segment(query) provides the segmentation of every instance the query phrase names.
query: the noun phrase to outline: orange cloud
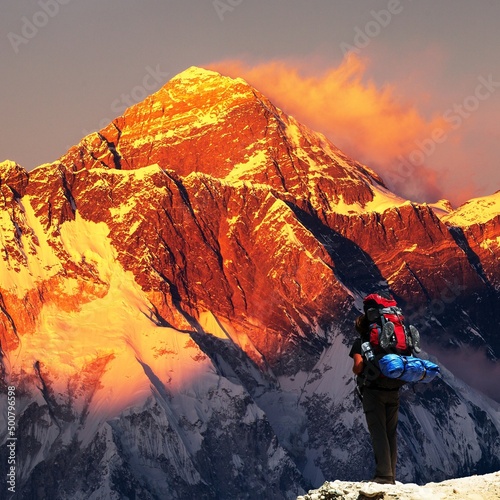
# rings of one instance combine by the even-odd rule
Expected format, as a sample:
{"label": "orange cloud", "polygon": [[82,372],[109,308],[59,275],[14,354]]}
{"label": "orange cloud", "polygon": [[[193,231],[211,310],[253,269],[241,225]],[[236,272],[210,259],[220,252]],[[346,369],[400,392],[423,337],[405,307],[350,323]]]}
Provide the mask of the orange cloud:
{"label": "orange cloud", "polygon": [[[425,119],[413,104],[404,102],[397,96],[394,87],[387,85],[380,88],[373,81],[365,79],[366,62],[352,54],[337,67],[324,69],[321,73],[312,70],[310,63],[302,62],[296,63],[281,61],[266,62],[254,65],[250,65],[241,61],[229,60],[212,63],[211,68],[223,74],[233,77],[241,77],[268,97],[277,106],[314,130],[324,133],[332,142],[354,158],[371,166],[383,176],[388,175],[387,182],[391,188],[391,176],[398,171],[402,159],[412,162],[412,169],[405,169],[409,182],[400,182],[399,193],[408,196],[420,192],[419,201],[435,201],[441,194],[437,178],[426,166],[428,153],[425,149],[418,153],[425,141],[434,141],[433,137],[440,133],[445,136],[451,126],[440,116]],[[417,186],[408,190],[410,183]]]}

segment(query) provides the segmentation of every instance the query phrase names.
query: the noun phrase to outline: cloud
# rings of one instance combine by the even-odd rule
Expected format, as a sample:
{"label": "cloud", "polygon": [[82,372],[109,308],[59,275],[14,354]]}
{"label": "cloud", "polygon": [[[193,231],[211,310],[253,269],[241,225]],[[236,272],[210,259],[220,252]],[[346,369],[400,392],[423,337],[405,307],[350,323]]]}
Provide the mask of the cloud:
{"label": "cloud", "polygon": [[413,103],[403,101],[392,85],[379,86],[365,77],[368,63],[355,55],[350,55],[337,67],[318,70],[318,64],[301,61],[278,61],[264,62],[252,65],[238,60],[225,60],[210,64],[211,69],[232,77],[241,77],[268,97],[277,106],[314,130],[322,132],[336,145],[355,159],[365,163],[376,170],[384,179],[389,187],[400,194],[416,201],[435,201],[443,196],[439,174],[429,167],[428,160],[446,138],[451,126],[440,114],[426,119]]}
{"label": "cloud", "polygon": [[456,376],[460,378],[470,386],[488,396],[498,402],[500,402],[500,386],[498,382],[500,379],[500,364],[488,358],[484,349],[475,349],[471,347],[461,346],[460,349],[449,350],[432,348],[432,354],[437,357],[440,363],[441,363]]}

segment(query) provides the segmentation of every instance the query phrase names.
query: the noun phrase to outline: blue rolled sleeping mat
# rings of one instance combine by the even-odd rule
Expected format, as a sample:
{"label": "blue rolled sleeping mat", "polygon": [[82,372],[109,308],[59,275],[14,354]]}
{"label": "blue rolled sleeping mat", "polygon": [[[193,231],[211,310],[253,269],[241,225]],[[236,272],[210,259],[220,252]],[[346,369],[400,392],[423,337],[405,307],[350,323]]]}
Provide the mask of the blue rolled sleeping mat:
{"label": "blue rolled sleeping mat", "polygon": [[403,356],[395,354],[388,354],[379,359],[379,367],[383,375],[389,378],[401,379],[407,382],[420,382],[427,383],[431,382],[440,371],[439,366],[433,362],[411,356]]}

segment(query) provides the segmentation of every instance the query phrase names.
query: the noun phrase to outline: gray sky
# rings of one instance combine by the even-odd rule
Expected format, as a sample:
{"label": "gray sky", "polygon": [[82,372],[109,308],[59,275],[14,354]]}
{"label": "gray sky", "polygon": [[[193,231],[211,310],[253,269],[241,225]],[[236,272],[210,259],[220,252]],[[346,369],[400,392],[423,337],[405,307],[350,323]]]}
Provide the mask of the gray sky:
{"label": "gray sky", "polygon": [[[5,0],[0,7],[0,54],[2,66],[0,101],[0,160],[11,159],[30,169],[42,163],[55,160],[85,135],[100,128],[123,112],[126,106],[142,99],[181,71],[193,65],[226,69],[228,60],[239,61],[246,79],[272,98],[278,106],[328,137],[346,152],[386,175],[397,174],[394,189],[405,192],[404,183],[422,183],[414,196],[427,202],[444,195],[457,204],[468,197],[489,194],[500,189],[499,157],[500,75],[500,2],[496,0],[308,0]],[[350,120],[336,113],[338,96],[329,93],[333,83],[325,75],[345,65],[348,48],[363,62],[350,83],[363,87],[363,95],[379,102],[388,99],[385,108],[372,110],[368,102],[360,119]],[[273,92],[271,79],[283,77],[273,73],[266,79],[266,64],[274,60],[298,71],[302,80],[297,89],[304,97],[301,103],[291,94]],[[308,85],[316,86],[314,95],[325,93],[321,111],[307,107]],[[445,124],[441,134],[435,133],[440,121]],[[251,77],[254,66],[262,70]],[[385,139],[380,136],[381,129],[387,131]],[[401,119],[399,129],[393,124]]]}

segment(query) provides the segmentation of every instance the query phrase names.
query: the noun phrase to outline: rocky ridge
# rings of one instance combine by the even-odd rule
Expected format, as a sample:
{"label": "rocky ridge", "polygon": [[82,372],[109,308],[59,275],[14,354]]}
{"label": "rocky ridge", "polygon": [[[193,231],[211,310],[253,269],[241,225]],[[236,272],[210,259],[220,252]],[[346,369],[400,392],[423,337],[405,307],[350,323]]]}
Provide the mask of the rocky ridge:
{"label": "rocky ridge", "polygon": [[372,483],[357,483],[337,481],[327,482],[318,489],[309,491],[306,495],[299,496],[297,500],[357,500],[361,498],[376,498],[380,499],[389,498],[397,500],[423,500],[429,498],[434,498],[440,500],[464,499],[479,500],[497,500],[500,496],[500,472],[481,476],[475,476],[468,478],[462,478],[445,481],[438,483],[431,483],[421,486],[414,484],[379,485]]}

